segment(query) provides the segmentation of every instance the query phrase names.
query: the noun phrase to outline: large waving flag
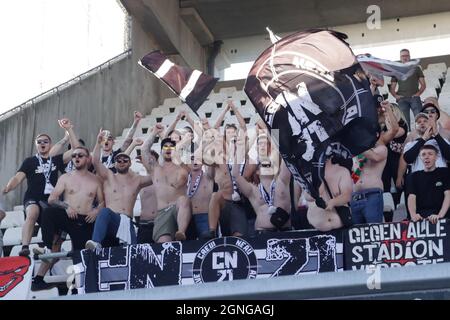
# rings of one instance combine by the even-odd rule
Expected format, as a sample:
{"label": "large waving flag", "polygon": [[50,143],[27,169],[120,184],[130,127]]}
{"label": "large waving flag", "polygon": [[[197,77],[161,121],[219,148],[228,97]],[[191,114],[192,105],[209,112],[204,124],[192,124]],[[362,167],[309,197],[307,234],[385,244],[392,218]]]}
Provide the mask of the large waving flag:
{"label": "large waving flag", "polygon": [[387,76],[394,77],[400,80],[405,80],[411,76],[414,72],[419,64],[420,59],[412,60],[406,63],[404,63],[382,59],[374,57],[368,54],[357,55],[357,59],[363,70],[370,74],[379,79],[383,79],[383,76]]}
{"label": "large waving flag", "polygon": [[348,44],[344,41],[346,35],[338,32],[317,29],[304,32],[299,32],[278,40],[258,57],[250,71],[245,84],[245,91],[258,112],[270,128],[279,130],[279,149],[282,156],[294,177],[314,198],[318,199],[318,189],[324,177],[324,165],[326,160],[332,157],[350,165],[352,157],[372,147],[376,141],[377,114],[374,99],[369,88],[369,84]]}
{"label": "large waving flag", "polygon": [[218,79],[212,77],[197,70],[193,70],[175,64],[171,61],[163,54],[158,50],[145,55],[139,62],[139,64],[152,73],[162,81],[184,102],[195,112],[197,111],[213,89]]}

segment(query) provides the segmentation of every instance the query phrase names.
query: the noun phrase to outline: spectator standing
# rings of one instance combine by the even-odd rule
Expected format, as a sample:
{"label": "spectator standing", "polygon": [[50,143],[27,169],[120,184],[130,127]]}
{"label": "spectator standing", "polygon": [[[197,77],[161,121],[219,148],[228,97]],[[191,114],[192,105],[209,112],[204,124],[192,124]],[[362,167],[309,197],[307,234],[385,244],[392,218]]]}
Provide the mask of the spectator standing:
{"label": "spectator standing", "polygon": [[[422,108],[422,104],[420,96],[426,89],[426,84],[423,72],[419,66],[417,66],[413,74],[405,80],[400,80],[393,77],[391,79],[390,92],[396,100],[400,109],[403,113],[409,127],[410,124],[410,110],[413,111],[414,116],[418,114]],[[410,53],[408,49],[402,49],[400,52],[400,59],[402,63],[406,63],[410,61]],[[398,84],[398,91],[396,89]]]}

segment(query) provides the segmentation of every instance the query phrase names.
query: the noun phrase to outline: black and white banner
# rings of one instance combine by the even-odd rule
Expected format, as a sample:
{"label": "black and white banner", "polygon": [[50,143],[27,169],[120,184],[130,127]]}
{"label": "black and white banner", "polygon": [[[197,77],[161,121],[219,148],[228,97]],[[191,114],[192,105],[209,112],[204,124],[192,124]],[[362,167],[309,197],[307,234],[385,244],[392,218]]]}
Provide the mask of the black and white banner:
{"label": "black and white banner", "polygon": [[195,112],[196,112],[211,92],[218,80],[198,70],[193,70],[175,64],[159,51],[157,50],[145,55],[138,63],[162,81],[184,102]]}
{"label": "black and white banner", "polygon": [[266,50],[257,58],[248,75],[245,85],[245,91],[257,111],[271,129],[279,129],[279,149],[282,156],[294,177],[308,193],[317,199],[319,194],[318,190],[324,178],[324,162],[334,155],[350,163],[352,157],[372,147],[376,141],[377,112],[367,78],[358,75],[361,68],[346,41],[346,35],[333,31],[316,29],[303,32],[298,32],[279,40]]}
{"label": "black and white banner", "polygon": [[228,281],[240,279],[254,279],[275,277],[285,275],[298,275],[340,271],[344,269],[342,232],[324,234],[317,232],[285,232],[247,239],[232,237],[219,238],[208,241],[196,241],[174,242],[162,244],[145,244],[112,248],[105,248],[97,252],[84,250],[73,256],[76,271],[81,274],[79,291],[83,293],[156,287],[170,285],[184,285],[198,283]]}
{"label": "black and white banner", "polygon": [[437,224],[433,224],[428,221],[410,222],[408,221],[396,223],[375,224],[361,225],[348,229],[345,236],[345,261],[346,269],[352,270],[363,269],[373,265],[383,267],[391,267],[415,265],[434,264],[442,262],[450,261],[450,240],[448,236],[449,232],[449,225],[445,219],[441,219]]}

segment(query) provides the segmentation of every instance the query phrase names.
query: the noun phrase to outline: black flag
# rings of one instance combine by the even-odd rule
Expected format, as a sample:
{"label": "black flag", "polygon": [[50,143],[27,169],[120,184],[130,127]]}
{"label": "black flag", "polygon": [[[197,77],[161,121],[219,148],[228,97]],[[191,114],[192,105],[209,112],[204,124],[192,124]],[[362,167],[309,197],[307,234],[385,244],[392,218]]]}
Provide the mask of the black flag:
{"label": "black flag", "polygon": [[158,50],[145,55],[139,62],[142,66],[152,73],[161,80],[184,102],[195,112],[197,111],[213,89],[218,79],[212,77],[197,70],[192,70],[188,68],[179,66],[170,61],[170,60]]}
{"label": "black flag", "polygon": [[346,35],[338,32],[316,29],[308,31],[296,33],[279,40],[261,54],[252,67],[246,80],[245,91],[260,115],[271,129],[279,129],[279,149],[282,156],[294,177],[314,198],[318,199],[318,189],[324,177],[324,165],[327,159],[332,157],[350,165],[352,157],[372,147],[376,141],[377,114],[374,100],[369,87],[369,82],[364,76],[352,51],[345,41]]}

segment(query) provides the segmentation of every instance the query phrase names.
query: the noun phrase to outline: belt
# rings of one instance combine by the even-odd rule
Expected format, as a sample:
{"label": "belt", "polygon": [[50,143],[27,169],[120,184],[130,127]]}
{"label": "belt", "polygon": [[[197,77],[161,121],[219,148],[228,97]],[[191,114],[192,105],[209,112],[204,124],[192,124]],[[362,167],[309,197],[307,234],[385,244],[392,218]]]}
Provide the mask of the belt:
{"label": "belt", "polygon": [[352,200],[354,201],[358,201],[367,198],[367,196],[371,195],[372,194],[382,193],[381,189],[371,189],[373,190],[363,191],[352,194]]}
{"label": "belt", "polygon": [[154,221],[142,220],[139,221],[139,226],[145,226],[154,225]]}

